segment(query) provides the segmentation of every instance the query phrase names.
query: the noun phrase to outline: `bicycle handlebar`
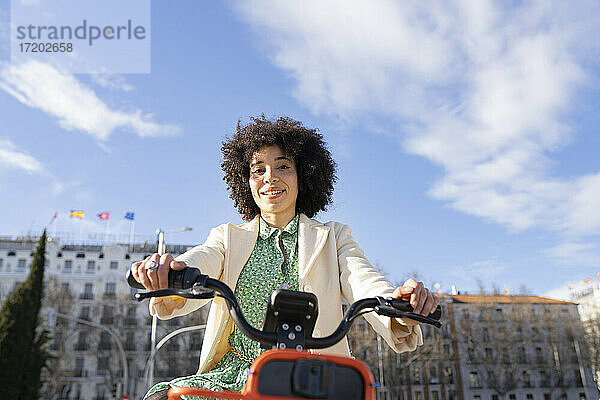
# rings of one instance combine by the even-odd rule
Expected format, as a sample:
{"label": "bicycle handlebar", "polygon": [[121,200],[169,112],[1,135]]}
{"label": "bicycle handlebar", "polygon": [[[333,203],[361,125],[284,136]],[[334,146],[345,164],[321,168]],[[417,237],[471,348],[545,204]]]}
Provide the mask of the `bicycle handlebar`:
{"label": "bicycle handlebar", "polygon": [[[235,295],[229,286],[222,282],[204,275],[196,268],[188,267],[179,271],[169,270],[169,289],[136,293],[135,298],[139,301],[153,297],[161,297],[174,295],[192,299],[208,299],[217,296],[224,298],[227,304],[230,314],[236,325],[245,335],[254,340],[267,345],[277,345],[277,334],[273,332],[265,332],[257,329],[250,325],[244,316]],[[329,347],[340,341],[348,332],[354,319],[365,309],[371,309],[365,312],[374,311],[381,315],[398,318],[408,318],[440,328],[441,309],[439,305],[434,312],[428,316],[412,313],[413,308],[408,302],[398,299],[376,297],[359,300],[349,306],[338,327],[331,335],[321,338],[305,337],[305,348],[320,349]],[[144,289],[143,285],[137,282],[129,270],[127,274],[127,282],[131,287]]]}

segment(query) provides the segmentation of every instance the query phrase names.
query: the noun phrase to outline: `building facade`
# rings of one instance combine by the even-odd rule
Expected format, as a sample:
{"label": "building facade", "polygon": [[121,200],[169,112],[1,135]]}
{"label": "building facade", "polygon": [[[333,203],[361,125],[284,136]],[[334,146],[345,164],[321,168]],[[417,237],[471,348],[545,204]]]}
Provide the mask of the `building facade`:
{"label": "building facade", "polygon": [[[352,328],[349,339],[354,356],[366,362],[381,385],[377,398],[408,400],[584,400],[599,399],[591,367],[590,347],[585,344],[585,334],[575,303],[532,296],[477,296],[455,295],[442,297],[444,312],[442,329],[424,326],[424,344],[416,352],[396,354],[373,332],[364,319],[359,318]],[[57,240],[49,238],[46,249],[45,295],[41,321],[51,333],[50,351],[56,356],[47,375],[42,398],[53,399],[107,400],[125,394],[132,398],[141,398],[151,384],[147,380],[151,344],[150,339],[151,323],[146,302],[140,304],[131,298],[134,291],[125,284],[125,274],[133,261],[140,260],[155,252],[156,245],[63,245]],[[177,335],[157,352],[154,383],[196,373],[203,336],[202,329]],[[0,238],[0,302],[26,278],[38,238]],[[157,341],[184,326],[198,326],[205,322],[207,308],[187,316],[158,322]],[[189,246],[168,246],[167,252],[177,255],[187,250]],[[123,355],[126,360],[129,379],[124,383]]]}
{"label": "building facade", "polygon": [[598,399],[598,392],[592,371],[589,350],[585,343],[583,328],[577,310],[577,304],[534,296],[476,296],[454,295],[442,297],[444,312],[442,329],[424,327],[424,345],[413,353],[395,354],[384,344],[378,343],[376,336],[364,320],[358,321],[353,328],[350,341],[354,355],[367,363],[382,385],[378,394],[378,398],[409,400],[571,400]]}
{"label": "building facade", "polygon": [[[106,400],[127,394],[131,398],[141,398],[148,388],[146,378],[150,354],[150,336],[152,319],[149,315],[147,302],[139,303],[132,298],[133,291],[125,282],[125,274],[133,261],[140,260],[156,251],[156,244],[134,245],[61,245],[59,241],[49,238],[46,248],[45,294],[40,315],[42,322],[51,334],[49,349],[56,359],[52,360],[43,391],[43,399],[56,399]],[[169,380],[174,377],[192,374],[197,371],[203,331],[197,330],[177,335],[157,352],[154,373],[154,382]],[[27,277],[38,238],[0,238],[0,302]],[[205,323],[206,310],[166,321],[157,321],[157,342],[168,333],[184,326],[195,326]],[[167,252],[177,255],[187,250],[188,246],[167,246]],[[123,354],[127,361],[129,381],[124,383]]]}

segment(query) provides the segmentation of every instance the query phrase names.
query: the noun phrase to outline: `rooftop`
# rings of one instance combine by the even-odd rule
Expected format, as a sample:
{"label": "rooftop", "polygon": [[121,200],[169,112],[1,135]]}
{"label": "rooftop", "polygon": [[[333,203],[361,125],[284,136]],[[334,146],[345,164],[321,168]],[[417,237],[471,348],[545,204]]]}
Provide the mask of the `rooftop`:
{"label": "rooftop", "polygon": [[509,304],[519,303],[542,304],[576,304],[576,303],[537,296],[517,295],[442,295],[442,297],[451,298],[456,303],[486,303]]}

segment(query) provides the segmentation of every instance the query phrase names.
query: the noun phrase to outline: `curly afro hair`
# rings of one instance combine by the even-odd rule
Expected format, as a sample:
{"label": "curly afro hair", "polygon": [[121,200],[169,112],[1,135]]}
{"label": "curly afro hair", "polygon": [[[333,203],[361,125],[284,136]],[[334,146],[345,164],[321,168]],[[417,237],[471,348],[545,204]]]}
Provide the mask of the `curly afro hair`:
{"label": "curly afro hair", "polygon": [[333,186],[336,181],[336,165],[327,148],[322,135],[315,130],[304,127],[300,122],[287,117],[280,117],[274,121],[266,120],[264,115],[259,118],[255,117],[251,118],[252,122],[243,126],[239,121],[235,133],[232,138],[227,138],[222,144],[223,161],[221,167],[225,174],[223,179],[226,183],[235,207],[246,221],[252,220],[260,211],[253,198],[249,185],[250,165],[253,154],[263,146],[278,145],[286,155],[295,161],[298,177],[298,197],[296,201],[296,213],[303,213],[311,217],[324,210],[332,201]]}

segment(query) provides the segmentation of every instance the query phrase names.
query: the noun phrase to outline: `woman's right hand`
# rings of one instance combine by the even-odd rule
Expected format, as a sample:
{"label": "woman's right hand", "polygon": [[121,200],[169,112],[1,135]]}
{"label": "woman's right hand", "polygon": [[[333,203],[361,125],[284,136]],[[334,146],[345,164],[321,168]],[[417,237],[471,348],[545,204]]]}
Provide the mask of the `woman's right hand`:
{"label": "woman's right hand", "polygon": [[186,268],[186,264],[181,261],[175,261],[170,254],[163,254],[161,257],[157,252],[144,260],[132,263],[131,268],[132,275],[134,276],[135,280],[142,284],[149,291],[165,289],[168,288],[168,275],[169,269],[180,270]]}

